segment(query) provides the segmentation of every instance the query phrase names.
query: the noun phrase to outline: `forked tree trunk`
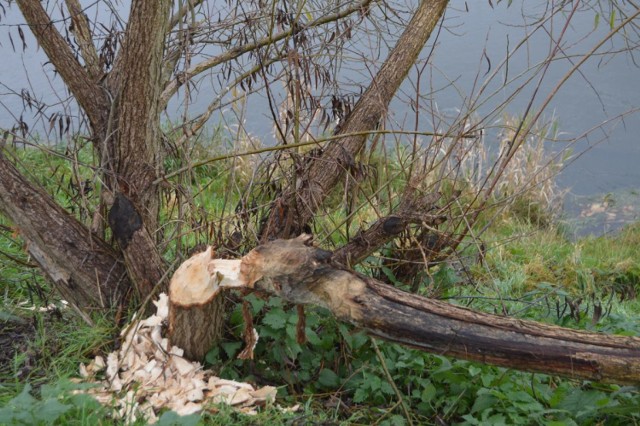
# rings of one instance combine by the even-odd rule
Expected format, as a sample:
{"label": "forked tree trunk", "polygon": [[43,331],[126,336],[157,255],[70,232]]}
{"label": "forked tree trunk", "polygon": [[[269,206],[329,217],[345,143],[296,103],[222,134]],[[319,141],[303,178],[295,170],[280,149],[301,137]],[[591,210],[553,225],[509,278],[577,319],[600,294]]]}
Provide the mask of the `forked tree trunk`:
{"label": "forked tree trunk", "polygon": [[[133,0],[122,45],[112,71],[101,70],[86,17],[78,12],[80,6],[78,0],[67,0],[67,5],[72,16],[76,38],[84,64],[80,62],[56,28],[39,0],[17,0],[18,5],[38,42],[89,119],[95,149],[101,159],[103,188],[107,193],[102,200],[111,203],[107,220],[122,253],[128,277],[126,283],[134,285],[140,298],[144,299],[161,280],[165,267],[157,248],[155,233],[158,228],[159,194],[155,181],[163,164],[160,135],[159,100],[162,86],[162,62],[171,5],[170,0]],[[45,244],[37,247],[43,257],[54,258],[59,255],[55,246]],[[59,289],[80,306],[86,305],[83,295]],[[25,213],[17,206],[6,214],[16,224]],[[95,272],[88,269],[76,284],[90,289],[93,283],[85,278]],[[58,225],[62,230],[76,226],[68,214]],[[49,263],[43,263],[43,271],[50,276],[55,275]],[[51,205],[56,203],[49,198],[44,203]],[[100,257],[99,252],[86,255]],[[76,245],[81,246],[84,241],[76,241]],[[31,239],[36,246],[39,240]],[[47,194],[41,193],[43,201]]]}
{"label": "forked tree trunk", "polygon": [[191,285],[213,286],[215,292],[220,287],[253,288],[277,295],[291,303],[316,305],[330,310],[337,318],[351,323],[378,337],[426,351],[516,369],[621,384],[640,384],[640,338],[599,334],[477,312],[443,302],[409,294],[375,280],[335,266],[331,261],[332,253],[308,246],[310,236],[302,236],[293,240],[279,240],[259,246],[230,268],[228,261],[213,260],[203,281]]}

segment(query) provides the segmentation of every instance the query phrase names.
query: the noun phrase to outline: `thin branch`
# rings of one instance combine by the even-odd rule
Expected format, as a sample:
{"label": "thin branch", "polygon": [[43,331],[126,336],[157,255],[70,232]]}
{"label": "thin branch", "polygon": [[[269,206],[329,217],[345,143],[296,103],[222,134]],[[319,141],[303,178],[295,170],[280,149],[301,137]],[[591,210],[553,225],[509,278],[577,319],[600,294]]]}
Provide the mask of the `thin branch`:
{"label": "thin branch", "polygon": [[184,0],[183,4],[174,14],[170,19],[169,25],[168,27],[168,31],[171,31],[182,19],[186,14],[195,9],[199,5],[203,3],[203,0]]}
{"label": "thin branch", "polygon": [[176,176],[191,169],[215,162],[224,160],[236,157],[240,157],[259,154],[268,152],[286,150],[294,148],[316,145],[326,142],[357,136],[365,136],[379,134],[422,135],[427,136],[446,137],[449,135],[430,132],[398,131],[400,130],[374,130],[368,131],[339,134],[311,141],[282,145],[261,148],[240,153],[235,153],[225,154],[198,161],[167,174],[154,181],[153,184],[158,184],[165,180]]}
{"label": "thin branch", "polygon": [[78,61],[62,36],[52,24],[51,19],[39,0],[17,0],[18,5],[25,19],[37,40],[75,98],[87,115],[93,126],[100,126],[103,121],[103,113],[108,110],[108,99],[106,94],[92,78]]}
{"label": "thin branch", "polygon": [[410,426],[413,426],[412,418],[404,400],[402,394],[397,387],[387,367],[384,356],[382,354],[374,338],[370,338],[370,340],[383,369],[388,382],[394,391],[398,399],[398,402],[400,405]]}
{"label": "thin branch", "polygon": [[81,54],[91,78],[95,81],[101,77],[102,73],[98,55],[93,42],[88,20],[78,0],[65,0],[73,23],[73,32],[80,48]]}
{"label": "thin branch", "polygon": [[229,50],[222,54],[211,58],[200,63],[179,75],[169,82],[162,93],[160,101],[162,107],[165,107],[171,98],[183,84],[195,76],[216,66],[234,59],[244,54],[277,42],[308,29],[324,25],[343,18],[367,8],[373,0],[363,0],[362,2],[354,4],[340,12],[324,16],[306,25],[293,28],[275,35],[267,36],[253,42],[242,45]]}

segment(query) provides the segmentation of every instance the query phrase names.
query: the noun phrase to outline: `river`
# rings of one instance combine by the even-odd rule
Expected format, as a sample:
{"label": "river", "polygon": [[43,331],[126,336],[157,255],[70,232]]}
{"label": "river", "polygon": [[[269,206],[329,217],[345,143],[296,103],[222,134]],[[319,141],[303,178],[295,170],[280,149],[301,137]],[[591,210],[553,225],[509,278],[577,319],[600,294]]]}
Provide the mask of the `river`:
{"label": "river", "polygon": [[[562,140],[575,140],[570,146],[574,156],[557,178],[558,185],[568,191],[564,207],[565,215],[577,233],[604,233],[615,230],[626,223],[639,218],[640,194],[640,79],[638,49],[640,37],[634,33],[630,35],[632,53],[605,54],[591,58],[562,86],[545,111],[544,117],[555,119]],[[445,29],[441,32],[426,72],[422,75],[421,84],[431,90],[430,97],[440,111],[457,111],[474,97],[469,94],[490,75],[492,70],[531,28],[535,14],[548,4],[537,0],[515,1],[507,8],[507,2],[471,1],[453,0],[446,14]],[[23,52],[17,25],[23,23],[14,3],[0,22],[0,111],[0,127],[11,127],[21,115],[31,128],[45,134],[49,124],[39,123],[27,113],[23,113],[23,101],[14,92],[26,88],[39,99],[51,105],[47,110],[48,115],[60,109],[65,95],[60,83],[26,27],[22,27],[27,49]],[[596,10],[581,10],[573,16],[565,34],[561,32],[568,15],[559,15],[546,26],[556,41],[562,33],[562,58],[553,62],[541,82],[532,106],[535,111],[564,75],[611,30],[609,19],[611,15],[605,7],[596,26]],[[486,86],[496,94],[475,111],[480,116],[490,115],[528,75],[527,70],[537,67],[553,47],[547,34],[537,31],[525,46],[509,58],[509,77],[502,71]],[[267,139],[272,137],[272,125],[263,100],[253,103],[248,113],[253,118],[244,123],[250,131]],[[389,119],[412,128],[415,113],[406,106],[401,93],[394,103]],[[510,102],[503,112],[523,114],[535,89],[531,85]],[[371,64],[362,61],[342,76],[345,86],[360,73],[369,72]],[[622,35],[616,35],[597,52],[621,50],[627,47]],[[204,109],[213,95],[202,90],[189,108],[194,112]],[[418,79],[414,71],[403,88],[407,94]],[[512,78],[524,73],[507,86],[503,84],[506,77]],[[614,16],[614,25],[620,22],[619,16]],[[170,109],[178,107],[179,101],[170,105]],[[431,51],[431,41],[423,55]],[[65,112],[75,115],[72,107]],[[631,6],[625,6],[629,13],[633,12]]]}

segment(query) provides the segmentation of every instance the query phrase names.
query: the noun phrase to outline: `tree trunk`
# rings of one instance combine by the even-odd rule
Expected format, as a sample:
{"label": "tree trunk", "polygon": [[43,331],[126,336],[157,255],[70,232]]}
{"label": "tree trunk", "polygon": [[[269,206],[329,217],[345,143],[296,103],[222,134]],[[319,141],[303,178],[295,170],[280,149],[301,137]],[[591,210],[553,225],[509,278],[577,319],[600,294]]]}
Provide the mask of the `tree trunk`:
{"label": "tree trunk", "polygon": [[163,165],[163,156],[161,151],[159,97],[162,85],[162,59],[171,3],[167,0],[138,0],[133,2],[121,53],[109,82],[114,92],[115,123],[114,136],[107,135],[109,157],[106,166],[115,175],[115,182],[109,178],[115,197],[108,216],[109,224],[123,253],[128,270],[141,298],[145,298],[161,280],[165,266],[157,248],[155,233],[158,228],[159,198],[158,188],[154,183]]}
{"label": "tree trunk", "polygon": [[[155,233],[158,228],[159,194],[155,181],[163,164],[163,157],[161,152],[159,99],[162,86],[161,75],[163,53],[171,4],[169,0],[134,0],[123,40],[123,46],[116,59],[114,69],[104,79],[96,61],[95,48],[92,44],[88,26],[84,17],[78,14],[79,3],[75,0],[67,0],[67,5],[74,20],[74,29],[85,65],[80,64],[66,41],[52,24],[50,18],[39,0],[19,0],[17,4],[39,43],[89,119],[95,148],[99,154],[107,193],[102,198],[109,206],[108,222],[123,254],[127,271],[141,299],[145,298],[162,278],[165,266],[157,249]],[[44,256],[55,257],[56,252],[50,252],[51,246],[39,247]],[[15,223],[24,212],[17,210],[7,214]],[[85,305],[81,297],[78,305]],[[44,271],[51,276],[52,271]]]}
{"label": "tree trunk", "polygon": [[218,320],[222,312],[222,298],[216,298],[219,288],[212,282],[216,278],[209,275],[208,266],[213,256],[213,252],[210,246],[206,251],[193,256],[182,264],[174,274],[169,287],[169,324],[168,337],[171,344],[182,348],[187,359],[198,361],[202,361],[207,353],[222,336],[222,321]]}
{"label": "tree trunk", "polygon": [[599,334],[477,312],[443,302],[409,294],[359,274],[336,267],[331,261],[332,253],[307,246],[310,236],[302,236],[293,240],[278,240],[258,247],[238,262],[239,274],[231,273],[227,263],[222,264],[224,274],[218,273],[217,260],[212,261],[210,271],[214,286],[253,288],[278,295],[292,303],[317,305],[328,309],[341,320],[348,321],[375,336],[426,351],[516,369],[577,378],[624,384],[640,384],[640,338]]}
{"label": "tree trunk", "polygon": [[57,71],[81,107],[86,113],[95,132],[100,132],[104,130],[108,117],[110,103],[106,92],[99,84],[98,80],[99,76],[90,76],[71,50],[67,42],[54,26],[51,19],[43,7],[40,0],[16,0],[22,14],[38,42]]}
{"label": "tree trunk", "polygon": [[130,286],[122,260],[107,243],[91,232],[62,208],[44,191],[25,179],[0,151],[0,211],[10,218],[26,243],[27,250],[38,263],[65,300],[84,312],[99,309],[109,309],[119,305]]}
{"label": "tree trunk", "polygon": [[390,102],[416,60],[433,30],[445,11],[449,0],[422,0],[416,12],[375,78],[356,104],[353,110],[336,135],[358,133],[358,135],[341,138],[330,143],[319,158],[315,159],[297,180],[303,185],[299,188],[288,188],[289,195],[283,195],[277,209],[273,208],[267,222],[262,231],[261,241],[265,242],[274,237],[285,238],[299,235],[310,221],[357,154],[361,151],[367,139],[365,132],[376,130],[384,119]]}

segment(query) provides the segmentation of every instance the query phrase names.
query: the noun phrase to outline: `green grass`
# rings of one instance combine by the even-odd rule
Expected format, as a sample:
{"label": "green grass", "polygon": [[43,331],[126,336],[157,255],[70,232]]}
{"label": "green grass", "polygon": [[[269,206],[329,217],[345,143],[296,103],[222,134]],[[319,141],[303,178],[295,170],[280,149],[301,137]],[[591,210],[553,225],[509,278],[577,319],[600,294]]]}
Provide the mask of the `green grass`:
{"label": "green grass", "polygon": [[[214,412],[177,420],[172,412],[163,414],[160,424],[407,424],[402,405],[409,407],[414,424],[640,424],[639,388],[623,387],[514,371],[425,353],[372,339],[335,319],[322,309],[307,308],[306,328],[307,344],[296,341],[297,310],[275,297],[266,301],[251,294],[248,299],[260,337],[252,363],[234,358],[241,349],[242,316],[239,304],[229,310],[225,340],[207,355],[207,365],[223,377],[278,386],[278,404],[286,407],[301,404],[300,410],[289,414],[268,406],[255,417],[241,415],[226,407],[217,407]],[[522,199],[501,215],[489,210],[478,224],[491,226],[463,251],[465,271],[454,263],[433,268],[423,281],[421,291],[485,312],[507,312],[512,316],[572,327],[626,335],[640,335],[640,303],[636,297],[640,287],[640,224],[632,224],[614,236],[570,241],[556,225],[540,219],[541,211],[526,208],[528,200]],[[0,326],[17,349],[0,367],[0,424],[122,424],[110,417],[108,410],[87,397],[73,394],[78,385],[68,381],[78,375],[78,365],[113,349],[118,335],[109,318],[93,315],[94,326],[87,325],[67,307],[49,312],[28,311],[25,306],[40,307],[60,302],[25,253],[20,237],[6,220],[0,217]],[[225,220],[232,217],[239,199],[239,180],[247,177],[226,161],[193,170],[166,190],[162,233],[169,243],[163,247],[166,259],[182,256],[195,244],[212,241],[211,230],[218,226],[239,226]],[[81,212],[98,204],[95,190],[78,199],[68,182],[91,178],[91,154],[84,148],[77,151],[78,165],[53,159],[36,150],[21,150],[17,152],[25,170],[39,166],[35,180],[44,184],[48,191],[87,224],[91,219]],[[337,209],[322,218],[325,230],[335,231],[326,244],[339,244],[344,237],[344,220]],[[379,176],[393,180],[391,187],[396,191],[398,170],[375,163]],[[185,159],[170,159],[167,168],[181,168]],[[484,262],[477,262],[479,242],[485,247]],[[179,194],[172,200],[167,194]],[[337,195],[334,204],[341,205]]]}

